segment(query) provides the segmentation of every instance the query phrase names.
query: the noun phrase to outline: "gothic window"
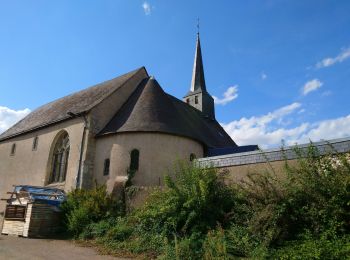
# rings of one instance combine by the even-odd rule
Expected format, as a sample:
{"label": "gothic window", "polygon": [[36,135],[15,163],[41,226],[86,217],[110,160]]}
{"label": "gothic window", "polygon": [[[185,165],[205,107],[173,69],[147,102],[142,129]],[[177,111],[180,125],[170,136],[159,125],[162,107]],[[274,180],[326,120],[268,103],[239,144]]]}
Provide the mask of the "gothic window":
{"label": "gothic window", "polygon": [[32,149],[33,151],[37,150],[38,142],[38,136],[35,136],[33,140]]}
{"label": "gothic window", "polygon": [[131,171],[135,171],[138,170],[139,166],[139,150],[135,149],[134,148],[131,152],[130,157],[130,169]]}
{"label": "gothic window", "polygon": [[110,163],[110,159],[105,159],[104,163],[104,167],[103,174],[105,176],[109,175]]}
{"label": "gothic window", "polygon": [[69,137],[67,132],[63,132],[60,136],[56,142],[53,153],[52,162],[51,175],[50,173],[49,183],[63,182],[66,178],[67,166],[69,154],[70,146]]}
{"label": "gothic window", "polygon": [[191,153],[190,156],[190,161],[192,161],[196,159],[196,155],[193,153]]}
{"label": "gothic window", "polygon": [[187,105],[188,104],[190,103],[190,99],[188,97],[186,100]]}
{"label": "gothic window", "polygon": [[198,96],[195,96],[195,104],[198,104]]}
{"label": "gothic window", "polygon": [[11,154],[12,156],[15,155],[16,149],[16,144],[14,144],[16,143],[12,144],[10,156]]}

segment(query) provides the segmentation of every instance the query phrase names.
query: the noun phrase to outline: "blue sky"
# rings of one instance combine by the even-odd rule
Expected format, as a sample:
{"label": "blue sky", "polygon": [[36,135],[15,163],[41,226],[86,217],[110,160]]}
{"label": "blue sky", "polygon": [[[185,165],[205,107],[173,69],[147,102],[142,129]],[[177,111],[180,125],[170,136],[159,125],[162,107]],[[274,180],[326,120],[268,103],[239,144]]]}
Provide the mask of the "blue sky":
{"label": "blue sky", "polygon": [[289,144],[307,142],[310,137],[313,141],[350,136],[350,109],[349,105],[350,85],[350,1],[345,0],[331,1],[322,0],[292,1],[281,0],[221,1],[178,1],[152,0],[142,1],[94,0],[10,1],[0,0],[0,131],[3,131],[30,111],[45,103],[143,66],[154,76],[168,93],[180,98],[189,90],[194,54],[197,17],[200,17],[200,32],[207,88],[212,95],[217,97],[216,114],[218,120],[238,144],[258,144],[264,147],[280,146],[282,138]]}

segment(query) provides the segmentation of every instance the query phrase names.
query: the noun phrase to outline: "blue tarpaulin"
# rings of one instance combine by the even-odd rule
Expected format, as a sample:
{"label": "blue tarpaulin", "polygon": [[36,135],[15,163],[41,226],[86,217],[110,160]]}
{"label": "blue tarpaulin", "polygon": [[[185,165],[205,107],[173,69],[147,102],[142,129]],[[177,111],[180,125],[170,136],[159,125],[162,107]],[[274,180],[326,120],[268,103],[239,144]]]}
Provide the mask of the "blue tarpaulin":
{"label": "blue tarpaulin", "polygon": [[66,198],[65,192],[63,190],[55,188],[40,187],[36,186],[22,185],[17,185],[19,186],[15,186],[15,188],[14,192],[18,193],[27,192],[28,194],[29,200],[30,198],[33,202],[35,201],[39,201],[48,204],[56,206],[59,206]]}

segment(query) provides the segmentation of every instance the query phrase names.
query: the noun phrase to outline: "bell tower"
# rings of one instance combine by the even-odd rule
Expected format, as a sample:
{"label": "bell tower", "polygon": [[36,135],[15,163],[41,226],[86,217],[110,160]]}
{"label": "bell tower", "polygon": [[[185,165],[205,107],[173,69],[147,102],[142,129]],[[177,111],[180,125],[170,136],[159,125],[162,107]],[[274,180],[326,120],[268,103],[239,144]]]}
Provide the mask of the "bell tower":
{"label": "bell tower", "polygon": [[190,90],[187,94],[183,99],[183,101],[201,111],[208,117],[215,120],[214,101],[211,95],[207,92],[206,87],[204,73],[202,57],[200,41],[199,33],[198,31],[197,36],[196,46],[193,70],[192,75],[192,80]]}

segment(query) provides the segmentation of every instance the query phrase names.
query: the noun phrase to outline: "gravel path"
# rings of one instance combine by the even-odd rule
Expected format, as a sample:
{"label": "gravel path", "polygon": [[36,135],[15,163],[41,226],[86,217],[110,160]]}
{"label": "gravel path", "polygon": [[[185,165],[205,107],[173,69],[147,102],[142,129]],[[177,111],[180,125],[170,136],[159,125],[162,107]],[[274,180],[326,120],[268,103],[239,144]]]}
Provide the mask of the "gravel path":
{"label": "gravel path", "polygon": [[0,235],[0,260],[6,259],[7,260],[11,259],[18,260],[39,260],[43,259],[48,260],[57,260],[55,259],[72,260],[94,259],[103,260],[121,260],[124,258],[118,258],[110,256],[99,255],[93,248],[83,247],[77,245],[72,242],[65,240],[39,239],[35,239],[25,238],[10,236]]}

